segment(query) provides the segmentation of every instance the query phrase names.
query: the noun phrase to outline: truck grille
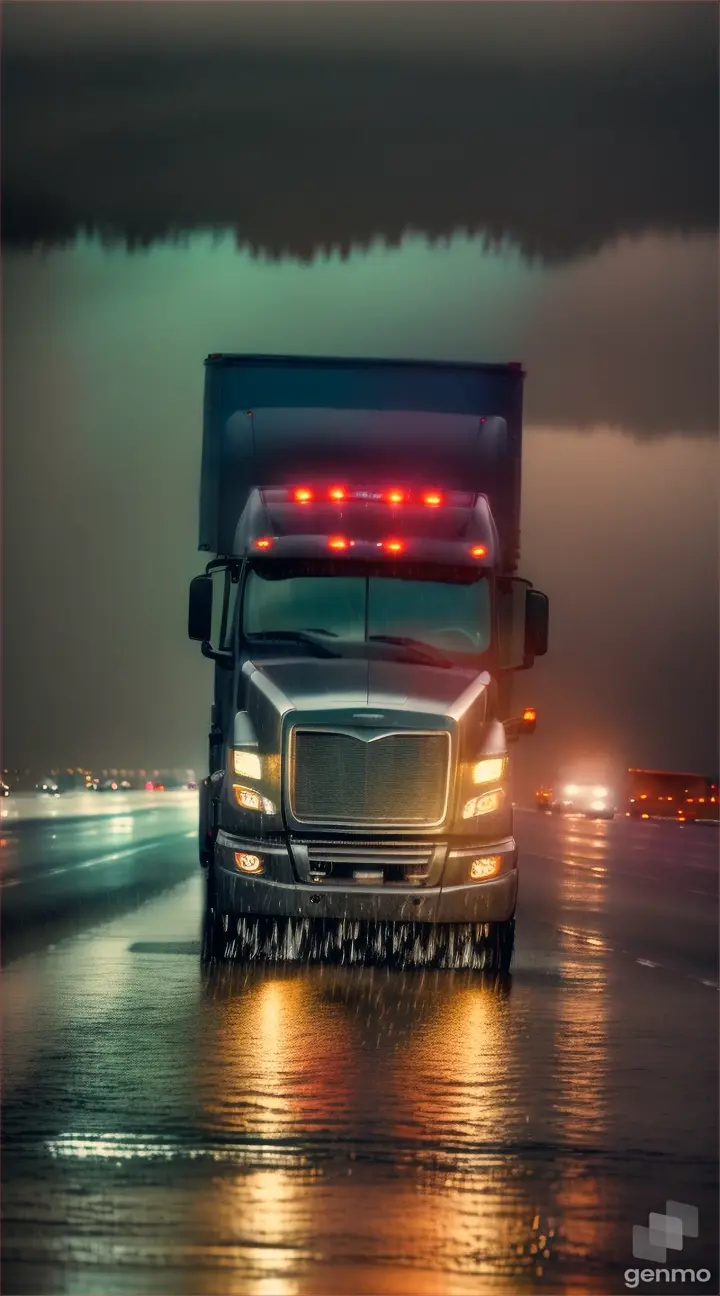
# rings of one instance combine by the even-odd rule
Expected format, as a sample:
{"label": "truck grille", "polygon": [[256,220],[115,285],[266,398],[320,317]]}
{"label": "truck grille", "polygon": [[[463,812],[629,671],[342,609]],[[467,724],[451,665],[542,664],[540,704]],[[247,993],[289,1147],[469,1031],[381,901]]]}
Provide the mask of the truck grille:
{"label": "truck grille", "polygon": [[316,729],[296,729],[293,734],[291,806],[295,818],[301,822],[406,826],[411,825],[434,826],[441,823],[446,812],[450,763],[450,734],[446,732],[396,732],[368,740],[341,732]]}
{"label": "truck grille", "polygon": [[426,886],[434,848],[433,844],[412,842],[330,842],[310,842],[307,847],[310,878],[316,882],[401,885],[410,886]]}

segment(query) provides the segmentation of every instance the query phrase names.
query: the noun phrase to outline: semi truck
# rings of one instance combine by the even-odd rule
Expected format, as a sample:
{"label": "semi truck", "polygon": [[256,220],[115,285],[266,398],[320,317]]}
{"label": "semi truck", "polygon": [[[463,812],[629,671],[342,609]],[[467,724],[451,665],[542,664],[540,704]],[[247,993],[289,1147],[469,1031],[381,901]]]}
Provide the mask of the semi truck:
{"label": "semi truck", "polygon": [[713,782],[705,776],[699,774],[631,768],[628,772],[627,783],[627,812],[632,819],[671,818],[680,822],[693,823],[700,819],[713,819],[718,789],[713,790]]}
{"label": "semi truck", "polygon": [[215,666],[207,774],[200,786],[199,858],[205,873],[203,959],[347,958],[359,949],[383,961],[389,954],[436,966],[510,967],[519,868],[509,781],[510,745],[535,728],[535,710],[513,708],[513,678],[548,651],[548,598],[519,575],[523,370],[520,364],[460,364],[215,354],[206,358],[199,539],[208,566],[190,585],[188,633]]}

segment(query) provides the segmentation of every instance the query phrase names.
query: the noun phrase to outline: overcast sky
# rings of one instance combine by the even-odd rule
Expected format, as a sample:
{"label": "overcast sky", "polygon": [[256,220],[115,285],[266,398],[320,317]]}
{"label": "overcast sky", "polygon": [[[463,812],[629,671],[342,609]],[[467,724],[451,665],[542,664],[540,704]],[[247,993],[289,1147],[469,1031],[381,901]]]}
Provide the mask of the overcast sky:
{"label": "overcast sky", "polygon": [[482,55],[536,63],[540,56],[574,64],[626,58],[637,68],[697,62],[699,57],[714,61],[707,43],[714,5],[675,0],[665,3],[587,3],[583,0],[561,0],[550,5],[533,0],[502,0],[486,3],[441,1],[387,3],[364,0],[360,3],[314,3],[265,0],[255,3],[237,3],[232,0],[156,0],[95,0],[91,3],[68,3],[61,0],[7,0],[3,7],[3,34],[12,52],[82,49],[131,49],[164,53],[181,48],[222,50],[232,46],[262,52],[382,54],[412,58],[420,54],[449,54],[454,60]]}

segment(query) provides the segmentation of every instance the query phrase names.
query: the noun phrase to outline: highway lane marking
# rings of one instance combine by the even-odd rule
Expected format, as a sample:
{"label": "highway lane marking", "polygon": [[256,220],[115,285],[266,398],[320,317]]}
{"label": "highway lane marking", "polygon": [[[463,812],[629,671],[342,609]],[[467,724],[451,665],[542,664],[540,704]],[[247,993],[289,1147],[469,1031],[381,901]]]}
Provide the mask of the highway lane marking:
{"label": "highway lane marking", "polygon": [[116,862],[147,850],[159,848],[168,841],[180,838],[194,837],[195,833],[176,832],[150,842],[121,851],[109,853],[91,860],[83,861],[70,865],[58,867],[41,873],[33,873],[31,877],[25,878],[15,878],[0,882],[0,889],[29,882],[37,882],[50,877],[70,872]]}
{"label": "highway lane marking", "polygon": [[[521,853],[529,860],[545,861],[566,868],[571,867],[590,871],[594,868],[602,867],[604,873],[608,878],[625,877],[638,881],[647,880],[667,885],[675,881],[678,875],[676,871],[670,876],[663,872],[643,870],[630,864],[624,866],[599,852],[594,860],[589,858],[578,860],[571,857],[572,853],[568,852],[565,858],[560,854],[551,856],[528,848]],[[708,873],[717,874],[717,865],[712,863],[703,864],[684,860],[681,865],[671,859],[654,861],[658,865],[667,865],[674,870],[680,868]],[[691,888],[681,887],[681,891],[690,892]]]}
{"label": "highway lane marking", "polygon": [[614,946],[597,933],[587,931],[582,929],[559,925],[556,929],[560,935],[565,935],[594,949],[605,954],[618,953],[633,960],[637,965],[664,971],[673,976],[678,976],[717,991],[720,987],[713,981],[690,974],[646,958],[639,957],[632,951]]}

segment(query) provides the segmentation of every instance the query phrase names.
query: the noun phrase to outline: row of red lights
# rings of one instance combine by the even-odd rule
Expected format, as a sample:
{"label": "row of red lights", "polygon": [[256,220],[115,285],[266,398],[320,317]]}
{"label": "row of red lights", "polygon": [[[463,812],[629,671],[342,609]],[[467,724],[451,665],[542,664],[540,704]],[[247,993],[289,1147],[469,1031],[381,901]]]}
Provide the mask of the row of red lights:
{"label": "row of red lights", "polygon": [[[399,488],[393,488],[383,492],[382,497],[388,504],[397,505],[410,502],[411,497],[410,492]],[[327,498],[334,502],[343,502],[353,497],[353,492],[348,491],[344,486],[333,486],[328,489]],[[442,493],[436,490],[429,490],[422,493],[421,499],[423,504],[428,507],[440,507],[444,502]],[[315,493],[310,487],[296,487],[292,493],[293,500],[299,503],[311,503],[315,498]]]}
{"label": "row of red lights", "polygon": [[[377,547],[391,553],[403,553],[406,547],[405,542],[399,539],[390,538],[378,543]],[[350,540],[343,536],[330,536],[327,542],[328,548],[335,551],[343,551],[353,546],[355,542]],[[469,551],[472,557],[480,559],[487,556],[487,546],[482,544],[472,545]],[[273,546],[274,540],[268,537],[261,537],[254,542],[254,548],[261,550],[268,550]]]}

